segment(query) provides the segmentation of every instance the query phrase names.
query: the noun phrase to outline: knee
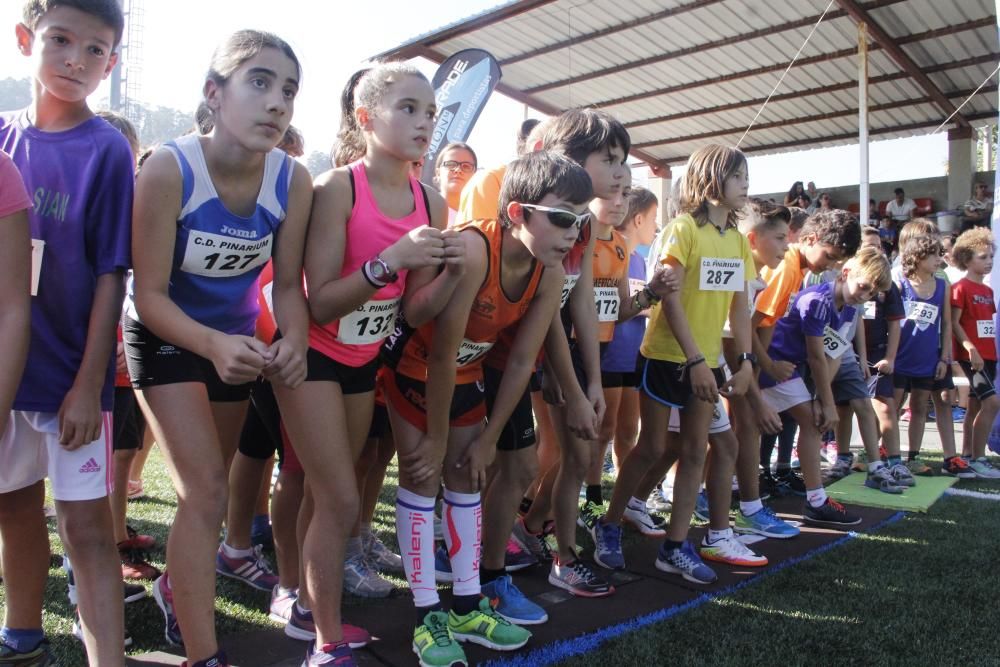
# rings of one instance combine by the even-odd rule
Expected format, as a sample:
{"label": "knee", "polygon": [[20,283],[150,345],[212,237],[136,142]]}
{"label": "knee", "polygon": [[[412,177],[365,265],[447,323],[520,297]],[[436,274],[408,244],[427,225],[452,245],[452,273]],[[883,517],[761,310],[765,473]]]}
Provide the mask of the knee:
{"label": "knee", "polygon": [[537,477],[540,471],[540,467],[537,457],[530,457],[520,462],[520,464],[510,471],[512,477],[517,485],[520,492],[526,490]]}
{"label": "knee", "polygon": [[197,516],[208,525],[217,525],[221,523],[226,513],[229,495],[228,478],[223,469],[213,473],[209,473],[200,480],[193,480],[189,483],[185,483],[184,488],[178,496],[178,510],[183,508],[191,511],[192,515]]}
{"label": "knee", "polygon": [[[77,557],[83,554],[93,553],[110,548],[114,541],[113,533],[111,527],[110,508],[105,500],[99,504],[86,500],[87,506],[80,503],[78,507],[66,508],[70,511],[62,511],[63,517],[60,522],[60,535]],[[63,509],[68,504],[64,502]]]}

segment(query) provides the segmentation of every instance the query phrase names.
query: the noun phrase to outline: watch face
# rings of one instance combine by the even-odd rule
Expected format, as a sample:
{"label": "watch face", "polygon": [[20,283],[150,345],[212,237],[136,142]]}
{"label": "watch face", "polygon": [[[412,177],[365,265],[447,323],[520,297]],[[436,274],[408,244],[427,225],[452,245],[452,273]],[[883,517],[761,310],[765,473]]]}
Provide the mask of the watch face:
{"label": "watch face", "polygon": [[377,280],[384,280],[387,275],[383,264],[374,260],[370,265],[370,270],[373,278]]}

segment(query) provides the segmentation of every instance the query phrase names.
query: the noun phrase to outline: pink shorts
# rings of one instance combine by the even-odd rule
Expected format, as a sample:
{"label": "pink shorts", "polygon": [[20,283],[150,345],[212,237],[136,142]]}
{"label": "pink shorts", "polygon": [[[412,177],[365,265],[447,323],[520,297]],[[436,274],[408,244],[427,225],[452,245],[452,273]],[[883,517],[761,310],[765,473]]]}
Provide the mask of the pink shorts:
{"label": "pink shorts", "polygon": [[5,428],[0,436],[0,493],[9,493],[29,486],[48,477],[54,498],[60,501],[81,501],[109,496],[112,486],[112,412],[102,412],[102,430],[98,439],[70,452],[60,445],[58,439],[58,417],[56,413],[31,411],[11,411]]}

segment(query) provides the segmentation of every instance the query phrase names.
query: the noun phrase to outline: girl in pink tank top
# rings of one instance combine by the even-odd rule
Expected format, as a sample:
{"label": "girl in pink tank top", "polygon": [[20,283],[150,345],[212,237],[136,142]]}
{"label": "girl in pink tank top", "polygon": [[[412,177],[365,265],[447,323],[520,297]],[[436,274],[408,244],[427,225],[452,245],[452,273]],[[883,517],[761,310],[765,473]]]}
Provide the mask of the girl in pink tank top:
{"label": "girl in pink tank top", "polygon": [[[463,270],[464,248],[456,233],[446,231],[446,204],[437,193],[425,188],[410,175],[410,165],[425,154],[433,130],[436,107],[432,87],[419,71],[400,62],[376,66],[360,77],[351,97],[349,83],[345,96],[350,107],[340,139],[353,163],[317,177],[304,259],[310,316],[307,380],[295,390],[275,389],[285,429],[303,468],[314,505],[301,552],[305,576],[289,622],[289,630],[314,621],[316,634],[305,664],[321,663],[323,651],[342,651],[345,641],[357,643],[360,629],[342,625],[340,606],[348,542],[358,517],[360,502],[353,466],[364,446],[372,418],[379,345],[393,330],[397,315],[418,326],[436,316],[449,300]],[[347,575],[358,576],[368,566],[360,559]],[[371,588],[365,594],[388,595],[391,587],[383,593]],[[400,304],[403,293],[408,296],[405,314]]]}

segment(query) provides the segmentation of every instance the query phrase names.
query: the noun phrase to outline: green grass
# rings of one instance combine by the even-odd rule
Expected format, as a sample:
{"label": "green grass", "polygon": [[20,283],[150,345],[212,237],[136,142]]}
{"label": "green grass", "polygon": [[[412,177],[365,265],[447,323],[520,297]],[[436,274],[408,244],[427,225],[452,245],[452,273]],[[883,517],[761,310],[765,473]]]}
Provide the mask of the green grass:
{"label": "green grass", "polygon": [[[696,665],[961,664],[965,665],[998,664],[991,634],[1000,578],[995,566],[1000,547],[1000,503],[945,496],[925,515],[911,515],[871,536],[864,534],[851,542],[682,615],[605,644],[595,652],[566,661],[566,665]],[[151,563],[164,567],[163,547],[173,515],[175,496],[158,449],[149,456],[144,482],[147,498],[129,504],[129,522],[142,532],[154,535],[161,545],[150,553]],[[72,610],[66,597],[66,579],[61,567],[62,548],[53,522],[49,524],[53,555],[46,595],[44,626],[60,665],[86,665],[81,644],[71,636]],[[221,577],[217,581],[216,624],[220,636],[278,627],[267,619],[268,595]],[[151,598],[127,606],[126,624],[134,640],[131,654],[165,649],[162,616]],[[388,545],[395,545],[393,496],[397,479],[391,467],[375,518],[375,530]],[[955,487],[1000,494],[1000,482],[962,481]],[[376,601],[348,597],[345,606],[380,604]],[[931,466],[941,462],[931,454],[927,457]],[[590,545],[581,532],[580,544]],[[0,606],[5,600],[0,586]]]}
{"label": "green grass", "polygon": [[[854,540],[725,597],[715,599],[694,610],[608,642],[595,651],[564,661],[563,665],[848,665],[998,665],[993,637],[996,596],[1000,581],[996,565],[1000,542],[1000,503],[945,496],[926,514],[911,514],[873,534],[861,534]],[[956,487],[1000,493],[1000,482],[976,480],[960,482]]]}

